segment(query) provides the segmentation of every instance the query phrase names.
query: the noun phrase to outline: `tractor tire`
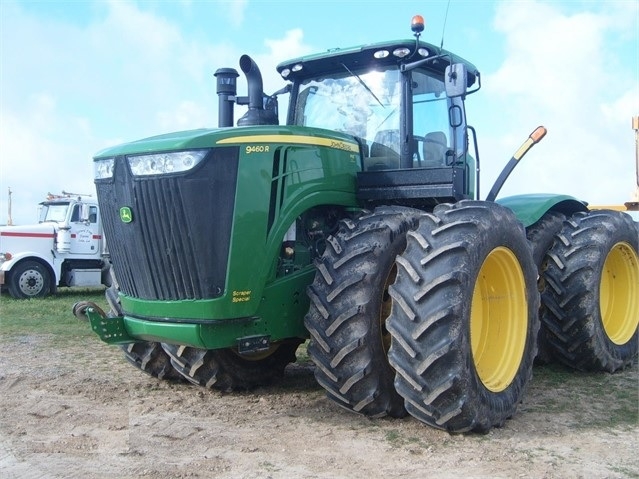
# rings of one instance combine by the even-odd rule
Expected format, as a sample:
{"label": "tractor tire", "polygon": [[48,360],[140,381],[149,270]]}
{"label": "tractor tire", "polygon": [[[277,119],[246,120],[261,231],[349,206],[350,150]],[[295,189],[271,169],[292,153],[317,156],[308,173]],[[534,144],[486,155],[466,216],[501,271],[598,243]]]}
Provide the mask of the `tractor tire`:
{"label": "tractor tire", "polygon": [[509,209],[492,202],[465,200],[452,205],[438,205],[431,214],[422,216],[417,230],[409,232],[405,252],[397,258],[398,268],[396,283],[389,288],[393,306],[387,325],[392,337],[388,360],[396,371],[395,386],[411,415],[428,425],[454,433],[471,431],[485,433],[493,427],[501,427],[515,412],[531,380],[539,322],[539,299],[536,269],[523,226]]}
{"label": "tractor tire", "polygon": [[8,290],[11,296],[16,299],[20,299],[41,298],[47,296],[51,291],[51,282],[52,278],[48,268],[38,261],[28,260],[19,263],[12,268],[8,282]]}
{"label": "tractor tire", "polygon": [[154,377],[163,380],[182,380],[182,375],[175,370],[171,363],[171,359],[163,349],[161,344],[157,342],[142,341],[140,342],[132,343],[121,345],[121,349],[123,350],[125,357],[133,366]]}
{"label": "tractor tire", "polygon": [[[156,342],[141,341],[139,342],[120,345],[125,357],[130,364],[153,377],[160,379],[173,380],[182,380],[182,377],[172,366],[170,358],[163,349],[160,343]],[[119,288],[112,269],[110,270],[111,286],[105,290],[105,297],[110,309],[107,314],[110,318],[123,315],[121,304],[118,292]]]}
{"label": "tractor tire", "polygon": [[[566,216],[559,212],[549,211],[535,223],[526,229],[527,238],[531,242],[533,250],[533,259],[537,267],[538,277],[538,289],[541,293],[545,288],[543,272],[545,265],[546,254],[553,244],[556,234],[560,232],[563,226]],[[537,342],[538,351],[535,360],[535,364],[543,365],[552,362],[552,349],[548,339],[548,332],[543,322],[542,322],[538,333]],[[539,316],[542,316],[543,303],[541,303]]]}
{"label": "tractor tire", "polygon": [[170,356],[173,368],[181,374],[183,378],[196,385],[227,392],[238,390],[247,390],[260,386],[270,385],[273,381],[282,377],[286,366],[296,361],[295,353],[302,340],[290,340],[272,346],[268,351],[251,355],[241,355],[232,349],[209,350],[186,346],[162,343],[163,350]]}
{"label": "tractor tire", "polygon": [[638,352],[639,298],[639,240],[635,224],[629,215],[616,211],[599,210],[574,215],[566,222],[549,254],[544,274],[546,287],[542,293],[542,300],[545,306],[542,318],[554,350],[554,357],[562,363],[578,370],[613,372],[631,365]]}
{"label": "tractor tire", "polygon": [[312,303],[305,318],[305,325],[311,336],[308,353],[315,365],[315,378],[327,392],[328,397],[343,408],[371,417],[391,416],[402,417],[406,415],[403,400],[394,389],[394,371],[388,363],[387,354],[391,339],[384,324],[390,312],[391,300],[388,294],[388,287],[394,280],[396,272],[395,259],[405,248],[407,231],[416,227],[420,211],[402,207],[381,207],[354,220],[343,220],[337,233],[329,238],[324,255],[316,262],[317,272],[314,282],[307,291]]}

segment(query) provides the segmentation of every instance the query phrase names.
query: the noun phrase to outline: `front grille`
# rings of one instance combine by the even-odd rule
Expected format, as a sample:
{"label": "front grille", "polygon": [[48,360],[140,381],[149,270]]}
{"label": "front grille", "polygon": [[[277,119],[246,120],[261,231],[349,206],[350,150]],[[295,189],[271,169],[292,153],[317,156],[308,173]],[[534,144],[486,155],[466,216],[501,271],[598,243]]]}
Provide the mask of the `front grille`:
{"label": "front grille", "polygon": [[[193,171],[168,176],[132,177],[124,157],[116,158],[113,180],[96,180],[96,187],[104,225],[105,235],[115,274],[122,292],[129,296],[141,299],[158,300],[205,299],[222,296],[225,285],[235,194],[239,148],[235,147],[215,148]],[[122,223],[119,212],[121,207],[131,207],[133,222]]]}

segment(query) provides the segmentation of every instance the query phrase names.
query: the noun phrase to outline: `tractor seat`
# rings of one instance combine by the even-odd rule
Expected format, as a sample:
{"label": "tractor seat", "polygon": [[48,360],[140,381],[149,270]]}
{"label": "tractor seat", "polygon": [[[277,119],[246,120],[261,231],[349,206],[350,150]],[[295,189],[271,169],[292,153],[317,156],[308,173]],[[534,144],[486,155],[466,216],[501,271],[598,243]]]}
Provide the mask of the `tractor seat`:
{"label": "tractor seat", "polygon": [[446,166],[446,152],[448,148],[446,134],[440,131],[436,131],[434,132],[430,132],[425,135],[425,140],[423,146],[423,166],[428,167],[442,167]]}

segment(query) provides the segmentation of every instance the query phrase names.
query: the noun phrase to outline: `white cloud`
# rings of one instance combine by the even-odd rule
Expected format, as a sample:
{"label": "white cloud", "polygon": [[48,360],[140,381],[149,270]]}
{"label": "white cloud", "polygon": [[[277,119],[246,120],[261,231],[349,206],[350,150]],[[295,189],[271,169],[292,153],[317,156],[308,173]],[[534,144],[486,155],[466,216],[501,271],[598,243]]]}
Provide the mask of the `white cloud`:
{"label": "white cloud", "polygon": [[239,26],[243,24],[245,11],[248,6],[248,0],[230,0],[230,2],[221,2],[224,4],[228,4],[229,8],[228,16],[231,22],[234,26]]}
{"label": "white cloud", "polygon": [[[159,16],[133,3],[114,1],[96,5],[92,22],[73,24],[35,14],[16,3],[3,2],[0,35],[0,103],[0,212],[7,212],[7,187],[13,190],[13,218],[16,223],[32,222],[35,217],[35,206],[50,191],[94,192],[91,156],[101,149],[115,144],[169,131],[217,126],[217,99],[213,74],[218,67],[237,67],[241,53],[235,45],[215,33],[181,30],[176,22]],[[266,40],[254,56],[264,76],[265,92],[270,93],[284,85],[273,67],[283,59],[308,52],[301,30],[291,30],[279,38]],[[248,2],[238,1],[231,4],[217,4],[241,22]],[[246,88],[241,76],[238,94],[245,95]],[[4,213],[0,213],[0,224],[5,222]]]}
{"label": "white cloud", "polygon": [[547,137],[524,158],[502,190],[502,195],[541,191],[570,194],[594,203],[619,203],[629,200],[634,186],[634,145],[630,119],[639,110],[639,98],[636,73],[638,64],[624,66],[613,46],[633,24],[615,22],[619,13],[593,12],[564,13],[553,4],[530,1],[500,3],[496,12],[495,28],[504,34],[506,56],[498,69],[484,78],[484,97],[488,98],[494,111],[489,120],[501,123],[491,126],[492,135],[481,137],[483,165],[483,190],[485,194],[509,156],[539,123],[549,128]]}

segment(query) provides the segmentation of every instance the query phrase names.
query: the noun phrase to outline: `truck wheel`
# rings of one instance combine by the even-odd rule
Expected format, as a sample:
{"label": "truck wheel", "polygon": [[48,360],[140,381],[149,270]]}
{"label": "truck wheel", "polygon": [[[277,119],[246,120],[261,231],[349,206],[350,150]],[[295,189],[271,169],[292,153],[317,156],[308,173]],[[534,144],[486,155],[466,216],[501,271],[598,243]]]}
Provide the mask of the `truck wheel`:
{"label": "truck wheel", "polygon": [[150,375],[159,379],[174,380],[181,380],[182,376],[173,367],[171,363],[171,359],[163,349],[160,343],[156,342],[143,341],[122,345],[121,347],[127,360],[135,367]]}
{"label": "truck wheel", "polygon": [[544,273],[546,286],[541,296],[545,306],[542,319],[549,333],[555,356],[559,361],[578,370],[591,371],[598,370],[612,372],[630,365],[638,353],[639,297],[639,241],[635,225],[630,216],[622,212],[601,210],[575,214],[565,224],[548,256],[547,268]]}
{"label": "truck wheel", "polygon": [[388,363],[387,354],[391,339],[384,324],[390,312],[391,300],[388,294],[388,286],[394,281],[396,273],[395,259],[405,248],[407,231],[416,227],[419,211],[401,207],[381,207],[355,220],[343,220],[338,232],[328,240],[326,249],[321,259],[316,262],[317,272],[314,282],[307,290],[312,303],[304,321],[311,336],[308,353],[316,366],[315,373],[316,381],[326,389],[328,397],[342,407],[370,417],[390,416],[400,417],[406,414],[402,399],[394,389],[394,371]]}
{"label": "truck wheel", "polygon": [[397,260],[398,270],[396,282],[389,289],[394,304],[387,325],[392,337],[388,360],[396,370],[395,387],[404,400],[409,413],[426,424],[452,432],[486,432],[493,426],[499,427],[514,414],[531,378],[539,323],[539,296],[536,283],[536,269],[524,230],[511,211],[495,203],[469,200],[452,205],[438,205],[432,214],[423,216],[416,231],[409,232],[406,250]]}
{"label": "truck wheel", "polygon": [[258,386],[265,386],[270,384],[275,380],[283,376],[286,365],[296,361],[295,353],[302,340],[293,340],[273,345],[268,351],[251,355],[241,355],[232,349],[209,350],[163,343],[162,347],[171,358],[171,364],[184,378],[193,384],[226,392],[243,389],[251,389]]}
{"label": "truck wheel", "polygon": [[47,268],[37,261],[28,260],[19,263],[12,269],[8,284],[8,290],[11,296],[16,299],[40,298],[47,296],[51,290],[51,276]]}
{"label": "truck wheel", "polygon": [[[556,234],[560,232],[563,226],[566,216],[559,212],[549,211],[535,223],[526,229],[527,238],[531,242],[533,250],[533,259],[537,267],[538,277],[538,290],[541,292],[545,288],[543,272],[545,268],[544,260],[545,262],[546,253],[552,245]],[[535,360],[535,364],[546,364],[552,362],[552,349],[548,339],[548,331],[542,321],[537,339],[537,343],[538,351]],[[544,307],[543,302],[540,307],[540,319]]]}

